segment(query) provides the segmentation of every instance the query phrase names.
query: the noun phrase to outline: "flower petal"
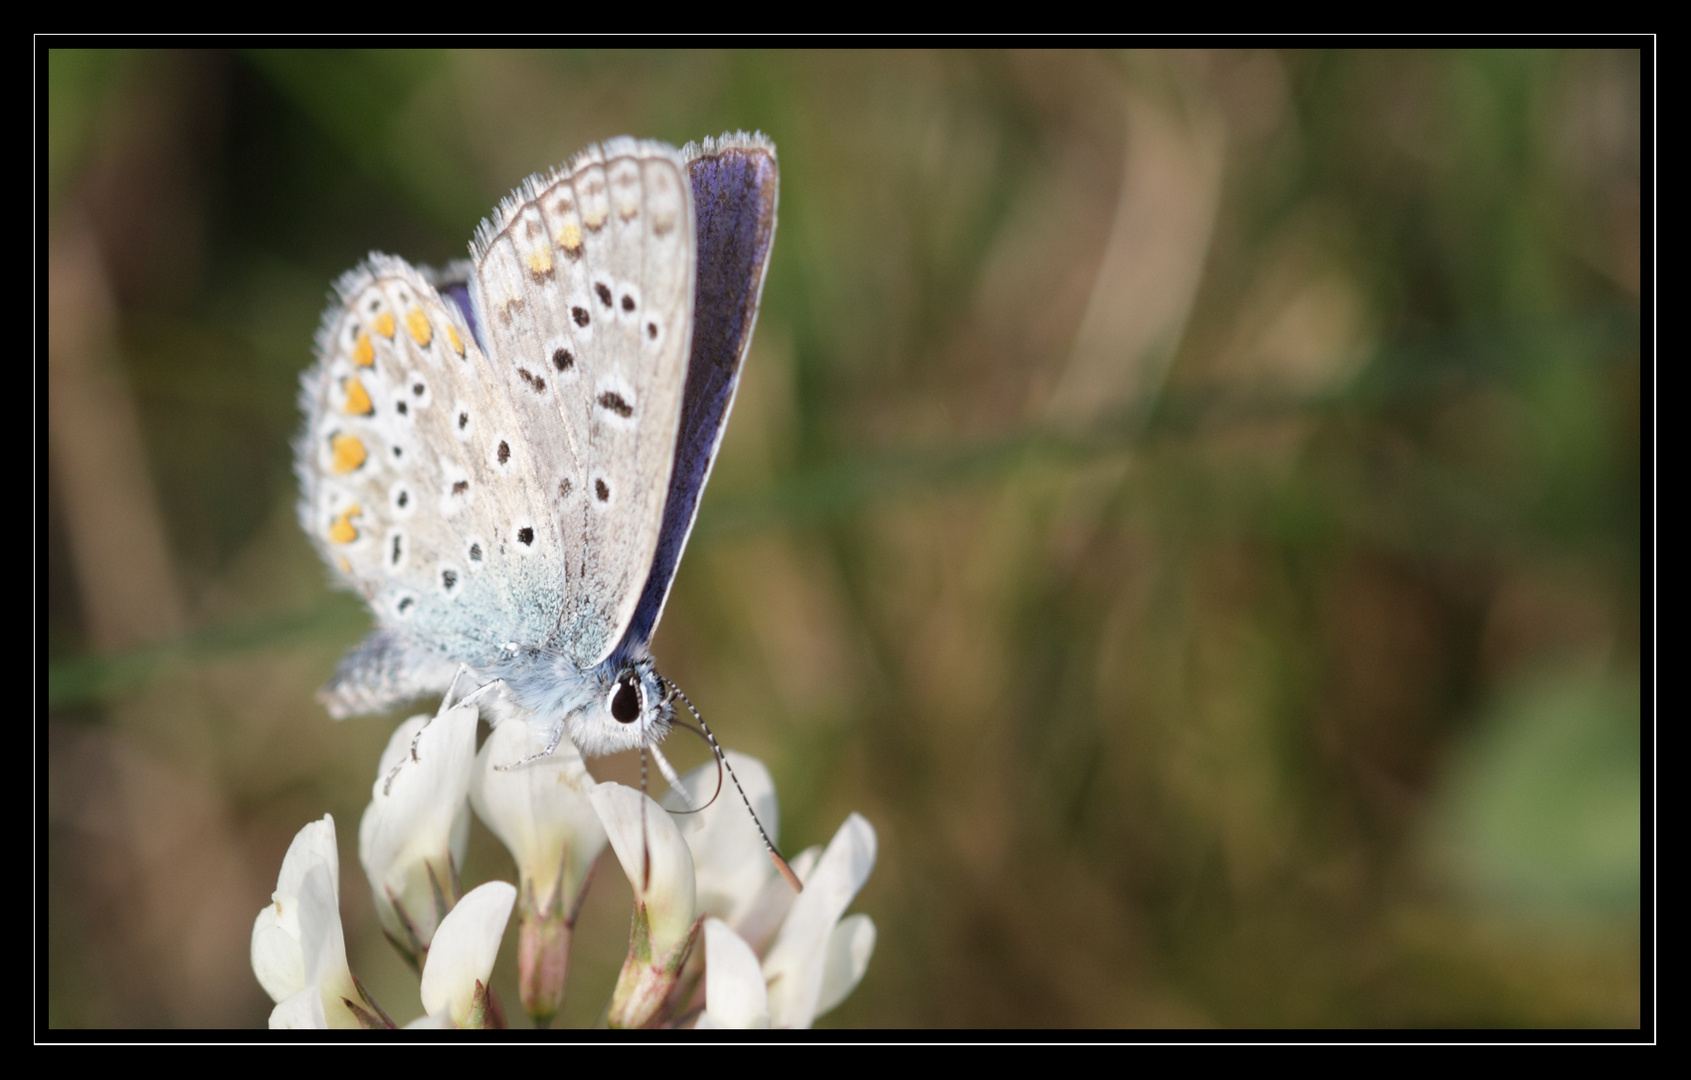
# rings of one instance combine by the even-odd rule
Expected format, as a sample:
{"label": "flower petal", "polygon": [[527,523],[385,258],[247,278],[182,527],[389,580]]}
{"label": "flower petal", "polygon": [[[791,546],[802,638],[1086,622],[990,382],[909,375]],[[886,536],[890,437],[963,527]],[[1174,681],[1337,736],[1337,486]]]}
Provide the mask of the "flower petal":
{"label": "flower petal", "polygon": [[841,1003],[856,987],[866,972],[876,941],[876,928],[870,916],[859,913],[843,919],[834,929],[829,940],[815,1016],[820,1017]]}
{"label": "flower petal", "polygon": [[484,742],[473,771],[470,797],[477,814],[509,849],[525,882],[532,887],[536,906],[544,911],[561,883],[564,912],[569,914],[592,865],[607,841],[604,828],[586,795],[596,785],[573,744],[564,739],[550,755],[515,768],[503,768],[545,750],[546,732],[521,719],[501,723]]}
{"label": "flower petal", "polygon": [[322,1030],[328,1028],[323,1002],[314,987],[308,987],[280,1001],[270,1014],[268,1025],[270,1029],[309,1029]]}
{"label": "flower petal", "polygon": [[669,814],[647,796],[623,785],[607,782],[596,786],[589,796],[611,844],[633,888],[637,905],[645,906],[654,956],[662,956],[685,941],[693,932],[695,888],[692,854]]}
{"label": "flower petal", "polygon": [[278,879],[277,893],[295,895],[304,876],[313,866],[323,866],[329,870],[334,890],[338,896],[339,862],[335,826],[332,816],[326,814],[323,819],[308,824],[298,832],[284,858]]}
{"label": "flower petal", "polygon": [[277,911],[285,904],[291,908],[293,901],[291,897],[284,901],[278,898],[260,911],[255,921],[251,941],[251,963],[258,981],[275,1002],[279,1004],[306,987],[304,960],[297,933],[297,917],[290,920],[296,922],[296,929],[292,932],[282,924],[282,918]]}
{"label": "flower petal", "polygon": [[353,987],[347,967],[338,907],[339,864],[333,818],[327,815],[320,821],[310,823],[299,831],[285,856],[273,900],[255,918],[250,955],[256,977],[277,1003],[311,986],[333,998]]}
{"label": "flower petal", "polygon": [[[770,878],[777,876],[759,832],[727,775],[712,761],[685,774],[681,781],[696,805],[711,804],[696,813],[675,813],[675,821],[691,850],[694,859],[698,911],[720,917],[737,929]],[[773,843],[778,841],[779,812],[773,781],[761,760],[731,751],[725,755],[747,798]],[[663,804],[673,812],[686,809],[676,792],[669,792]]]}
{"label": "flower petal", "polygon": [[841,826],[813,870],[804,879],[805,889],[795,900],[762,967],[770,988],[770,1010],[775,1027],[808,1027],[814,1019],[819,1001],[829,941],[836,924],[868,877],[875,861],[877,841],[872,825],[855,812]]}
{"label": "flower petal", "polygon": [[701,1028],[768,1028],[770,1023],[767,991],[757,958],[751,947],[724,922],[715,918],[707,918],[704,925],[706,976],[706,1008],[696,1025]]}
{"label": "flower petal", "polygon": [[453,858],[461,859],[468,826],[466,801],[474,759],[477,710],[473,705],[457,705],[434,716],[414,716],[396,729],[387,746],[373,788],[373,794],[360,825],[360,860],[369,879],[379,917],[390,934],[404,942],[408,930],[395,911],[395,900],[403,907],[424,946],[428,945],[441,914],[436,908],[430,874],[441,888],[450,893]]}
{"label": "flower petal", "polygon": [[440,923],[423,970],[421,982],[421,1000],[429,1016],[449,1015],[454,1025],[462,1025],[469,1017],[477,981],[489,986],[492,969],[517,895],[515,886],[495,880],[482,885],[464,895]]}
{"label": "flower petal", "polygon": [[355,1028],[359,1026],[356,1016],[344,1007],[343,999],[357,1001],[359,996],[347,964],[343,934],[333,880],[326,867],[319,865],[311,868],[300,883],[296,900],[300,935],[298,939],[304,974],[303,990],[315,990],[321,1002],[327,1026],[338,1028]]}

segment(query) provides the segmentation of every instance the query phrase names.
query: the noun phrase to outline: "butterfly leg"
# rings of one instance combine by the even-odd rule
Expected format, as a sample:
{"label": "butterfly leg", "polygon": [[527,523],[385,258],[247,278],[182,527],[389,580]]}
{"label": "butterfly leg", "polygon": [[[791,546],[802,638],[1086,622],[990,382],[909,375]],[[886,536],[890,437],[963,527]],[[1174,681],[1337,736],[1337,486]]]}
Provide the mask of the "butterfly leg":
{"label": "butterfly leg", "polygon": [[460,664],[443,698],[441,710],[464,705],[476,705],[480,699],[494,691],[504,689],[504,680],[496,678],[479,684],[473,689],[459,696],[462,685],[476,677],[467,665]]}
{"label": "butterfly leg", "polygon": [[417,748],[423,733],[433,721],[451,709],[463,706],[476,706],[479,700],[491,692],[503,688],[503,680],[497,679],[490,680],[459,696],[462,685],[476,678],[467,665],[460,664],[449,686],[435,715],[420,725],[413,737],[409,753],[400,759],[390,771],[384,783],[384,794],[389,793],[394,780],[407,761],[419,760]]}
{"label": "butterfly leg", "polygon": [[659,769],[669,786],[676,794],[688,811],[693,811],[699,809],[688,790],[681,782],[676,770],[662,753],[658,746],[654,744],[648,747],[658,765]]}
{"label": "butterfly leg", "polygon": [[557,749],[564,739],[565,733],[565,724],[563,719],[556,720],[548,736],[547,744],[542,750],[505,765],[497,765],[493,767],[499,771],[510,771],[551,756]]}

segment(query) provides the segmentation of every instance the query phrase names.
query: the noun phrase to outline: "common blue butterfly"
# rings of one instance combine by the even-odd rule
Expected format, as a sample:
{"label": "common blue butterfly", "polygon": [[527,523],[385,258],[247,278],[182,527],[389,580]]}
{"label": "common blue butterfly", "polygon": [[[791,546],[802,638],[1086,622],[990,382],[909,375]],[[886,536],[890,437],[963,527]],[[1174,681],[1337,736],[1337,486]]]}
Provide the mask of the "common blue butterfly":
{"label": "common blue butterfly", "polygon": [[653,745],[674,720],[673,700],[648,651],[724,431],[758,309],[776,222],[778,174],[773,144],[763,136],[737,133],[683,148],[619,137],[588,148],[559,169],[527,179],[477,229],[468,259],[436,272],[378,253],[340,279],[316,339],[317,361],[301,380],[305,425],[295,445],[302,525],[341,581],[367,599],[378,626],[342,663],[319,695],[335,717],[385,710],[406,700],[445,692],[460,668],[503,686],[503,708],[550,728],[549,753],[566,734],[586,756]]}

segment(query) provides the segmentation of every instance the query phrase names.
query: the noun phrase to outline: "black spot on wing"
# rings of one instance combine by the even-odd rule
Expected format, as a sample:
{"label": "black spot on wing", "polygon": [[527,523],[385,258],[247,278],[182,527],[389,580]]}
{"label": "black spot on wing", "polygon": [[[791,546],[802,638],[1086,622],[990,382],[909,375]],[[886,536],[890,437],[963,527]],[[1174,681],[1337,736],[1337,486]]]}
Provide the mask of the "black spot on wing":
{"label": "black spot on wing", "polygon": [[625,419],[631,417],[633,413],[633,406],[629,403],[619,394],[613,391],[606,391],[598,397],[597,402],[601,407],[613,412]]}

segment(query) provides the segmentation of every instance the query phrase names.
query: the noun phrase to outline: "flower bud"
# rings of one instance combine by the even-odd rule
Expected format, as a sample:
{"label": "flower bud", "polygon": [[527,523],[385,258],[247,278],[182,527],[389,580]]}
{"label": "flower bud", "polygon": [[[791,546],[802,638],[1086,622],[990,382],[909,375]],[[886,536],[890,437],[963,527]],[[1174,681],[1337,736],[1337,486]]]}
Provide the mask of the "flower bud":
{"label": "flower bud", "polygon": [[360,859],[372,888],[377,913],[386,935],[414,967],[421,969],[438,924],[458,897],[457,869],[462,863],[468,832],[467,795],[475,753],[476,707],[462,704],[447,709],[444,704],[436,717],[415,716],[397,728],[384,751],[371,799],[360,825]]}
{"label": "flower bud", "polygon": [[560,1008],[564,992],[571,935],[580,900],[595,860],[606,843],[605,831],[587,795],[595,784],[575,747],[565,739],[547,756],[536,758],[546,747],[545,731],[516,719],[501,723],[486,740],[477,758],[469,796],[477,813],[510,851],[518,869],[519,978],[524,1009],[543,1027]]}
{"label": "flower bud", "polygon": [[642,1027],[660,1018],[666,999],[675,986],[699,928],[694,915],[695,887],[692,854],[670,816],[646,795],[615,783],[603,783],[594,788],[590,797],[634,892],[635,911],[628,955],[614,992],[608,1020],[611,1027]]}
{"label": "flower bud", "polygon": [[333,818],[327,815],[320,821],[308,824],[296,836],[285,856],[272,900],[256,917],[251,942],[251,960],[257,979],[277,1004],[270,1017],[271,1028],[351,1028],[392,1025],[358,985],[348,968],[338,907],[339,861]]}
{"label": "flower bud", "polygon": [[491,973],[518,891],[508,883],[493,880],[465,894],[439,924],[422,973],[420,992],[428,1018],[442,1026],[465,1028],[488,1028],[505,1026],[491,992]]}

